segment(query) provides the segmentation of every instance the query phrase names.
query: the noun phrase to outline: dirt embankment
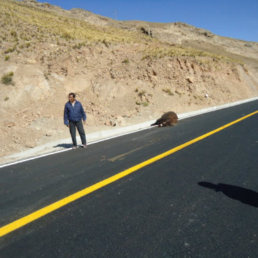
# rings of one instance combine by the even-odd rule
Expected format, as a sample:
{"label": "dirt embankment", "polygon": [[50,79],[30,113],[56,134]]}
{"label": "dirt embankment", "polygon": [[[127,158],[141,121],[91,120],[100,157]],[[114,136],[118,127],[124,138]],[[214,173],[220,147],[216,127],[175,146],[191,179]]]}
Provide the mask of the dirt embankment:
{"label": "dirt embankment", "polygon": [[[257,96],[258,90],[255,60],[253,64],[239,60],[229,54],[221,55],[212,51],[204,51],[196,48],[162,42],[158,39],[137,30],[133,31],[104,25],[90,25],[84,21],[78,21],[58,9],[53,8],[47,13],[48,19],[46,23],[42,19],[51,6],[35,7],[35,3],[23,4],[10,1],[2,1],[3,6],[0,21],[9,30],[2,29],[0,39],[1,43],[0,48],[1,55],[0,64],[1,89],[0,94],[0,128],[1,156],[20,151],[54,140],[70,137],[63,123],[63,109],[68,92],[76,92],[87,113],[87,132],[115,126],[122,126],[157,118],[164,112],[173,110],[178,113],[252,97]],[[56,19],[64,24],[65,32],[60,24],[60,29],[51,29],[46,25],[53,21],[55,25]],[[21,19],[28,16],[33,18],[31,23],[28,19]]]}

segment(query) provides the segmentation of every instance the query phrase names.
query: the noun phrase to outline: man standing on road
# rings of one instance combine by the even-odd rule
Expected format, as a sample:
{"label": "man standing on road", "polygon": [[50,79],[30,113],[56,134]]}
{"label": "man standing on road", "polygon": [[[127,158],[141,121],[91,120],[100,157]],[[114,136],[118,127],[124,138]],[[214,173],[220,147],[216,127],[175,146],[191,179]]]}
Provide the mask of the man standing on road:
{"label": "man standing on road", "polygon": [[86,143],[86,139],[85,132],[83,127],[82,120],[83,120],[85,124],[86,119],[86,115],[81,103],[74,98],[76,97],[74,93],[69,93],[68,97],[69,101],[65,104],[64,113],[64,124],[70,129],[70,133],[72,138],[73,145],[73,149],[77,149],[76,132],[76,128],[77,128],[80,135],[81,140],[83,148],[87,147]]}

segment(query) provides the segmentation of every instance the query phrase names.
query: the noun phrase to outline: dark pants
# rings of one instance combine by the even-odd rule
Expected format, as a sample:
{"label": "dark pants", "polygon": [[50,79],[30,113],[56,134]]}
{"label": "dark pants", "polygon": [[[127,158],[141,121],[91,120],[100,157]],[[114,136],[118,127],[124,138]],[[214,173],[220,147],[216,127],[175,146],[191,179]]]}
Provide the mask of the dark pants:
{"label": "dark pants", "polygon": [[85,133],[82,122],[81,120],[77,122],[69,121],[69,126],[70,132],[72,139],[74,147],[75,146],[77,146],[76,135],[76,129],[77,127],[81,140],[82,144],[86,144],[86,138]]}

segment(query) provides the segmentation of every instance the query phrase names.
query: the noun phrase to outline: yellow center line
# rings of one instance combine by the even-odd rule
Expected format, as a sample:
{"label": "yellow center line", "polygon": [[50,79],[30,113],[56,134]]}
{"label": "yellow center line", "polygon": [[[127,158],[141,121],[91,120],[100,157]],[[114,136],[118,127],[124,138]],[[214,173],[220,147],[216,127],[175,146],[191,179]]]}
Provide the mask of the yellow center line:
{"label": "yellow center line", "polygon": [[28,215],[14,221],[0,228],[0,237],[4,236],[48,214],[72,202],[93,192],[127,176],[128,175],[133,173],[144,167],[145,167],[174,153],[186,147],[204,139],[216,133],[241,121],[258,113],[258,110],[222,126],[216,129],[204,134],[185,143],[171,149],[165,152],[151,158],[132,167],[125,170],[106,179],[94,184],[79,191],[62,199],[40,209]]}

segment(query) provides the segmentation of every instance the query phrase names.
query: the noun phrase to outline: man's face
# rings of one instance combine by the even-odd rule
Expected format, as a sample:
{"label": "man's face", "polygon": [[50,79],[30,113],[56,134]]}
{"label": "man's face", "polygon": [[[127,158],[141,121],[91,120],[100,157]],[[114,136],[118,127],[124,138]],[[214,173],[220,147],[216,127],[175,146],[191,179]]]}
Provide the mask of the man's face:
{"label": "man's face", "polygon": [[74,102],[75,98],[74,99],[73,95],[69,95],[68,97],[70,102],[72,102],[70,103]]}

